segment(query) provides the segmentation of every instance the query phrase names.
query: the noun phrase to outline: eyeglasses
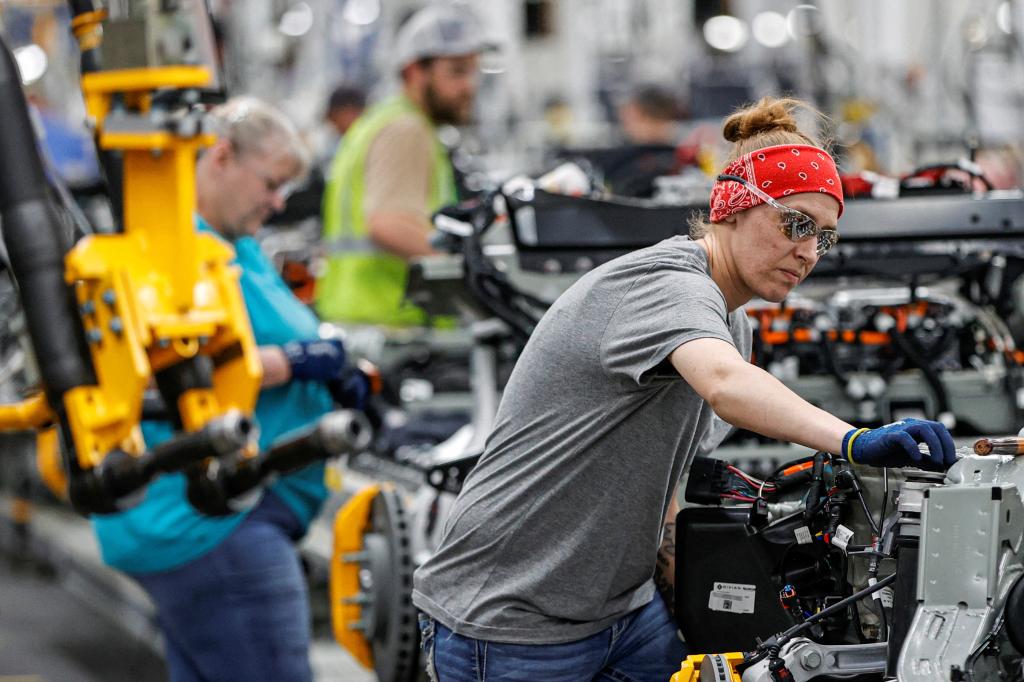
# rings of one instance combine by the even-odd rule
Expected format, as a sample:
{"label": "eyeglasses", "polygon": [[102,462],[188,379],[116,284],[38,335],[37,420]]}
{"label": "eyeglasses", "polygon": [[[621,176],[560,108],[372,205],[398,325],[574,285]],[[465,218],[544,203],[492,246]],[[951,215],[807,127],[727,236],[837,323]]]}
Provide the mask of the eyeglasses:
{"label": "eyeglasses", "polygon": [[816,250],[818,257],[825,255],[839,241],[839,234],[837,230],[832,228],[821,228],[814,219],[802,212],[782,204],[777,201],[769,195],[739,176],[722,174],[717,177],[717,181],[730,181],[740,183],[749,191],[780,212],[781,220],[779,227],[782,233],[790,240],[794,242],[800,242],[813,237],[817,237]]}
{"label": "eyeglasses", "polygon": [[283,201],[288,199],[297,187],[298,183],[292,179],[279,180],[266,175],[252,167],[243,163],[242,166],[244,167],[261,181],[266,191],[270,194],[277,194]]}
{"label": "eyeglasses", "polygon": [[262,184],[266,192],[277,195],[285,202],[300,184],[291,176],[284,179],[277,179],[266,174],[256,168],[249,162],[251,156],[245,153],[232,141],[231,148],[237,164],[244,168],[258,179]]}

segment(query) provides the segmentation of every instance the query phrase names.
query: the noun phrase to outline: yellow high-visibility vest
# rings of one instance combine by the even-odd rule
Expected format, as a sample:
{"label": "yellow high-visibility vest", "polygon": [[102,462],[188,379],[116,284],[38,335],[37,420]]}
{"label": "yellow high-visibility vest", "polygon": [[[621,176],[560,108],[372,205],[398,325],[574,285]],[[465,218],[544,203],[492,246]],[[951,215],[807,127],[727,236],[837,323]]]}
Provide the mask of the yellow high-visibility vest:
{"label": "yellow high-visibility vest", "polygon": [[[425,117],[423,111],[405,96],[396,96],[377,105],[361,116],[346,134],[333,160],[323,202],[323,236],[327,252],[326,267],[317,284],[316,308],[321,318],[332,321],[393,326],[422,325],[427,320],[423,310],[411,304],[404,296],[409,267],[404,260],[379,249],[369,238],[363,204],[367,153],[374,139],[383,128],[397,119],[410,114]],[[456,200],[454,174],[447,152],[435,135],[433,141],[433,164],[426,212],[431,213]]]}

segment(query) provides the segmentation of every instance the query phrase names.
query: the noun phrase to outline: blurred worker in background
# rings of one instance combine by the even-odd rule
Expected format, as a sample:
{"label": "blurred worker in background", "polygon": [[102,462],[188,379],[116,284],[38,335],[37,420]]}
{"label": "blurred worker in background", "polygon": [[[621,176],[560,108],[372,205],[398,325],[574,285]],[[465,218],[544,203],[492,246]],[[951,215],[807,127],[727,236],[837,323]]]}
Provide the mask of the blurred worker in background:
{"label": "blurred worker in background", "polygon": [[657,85],[646,84],[635,87],[617,109],[624,144],[601,153],[600,167],[603,183],[613,194],[632,197],[651,197],[656,191],[655,181],[657,177],[676,175],[680,165],[676,152],[676,145],[679,139],[682,108],[676,95],[667,88]]}
{"label": "blurred worker in background", "polygon": [[353,123],[364,112],[366,101],[366,94],[361,88],[343,84],[336,87],[329,96],[325,114],[325,118],[332,126],[339,136],[344,136]]}
{"label": "blurred worker in background", "polygon": [[[319,128],[310,143],[315,150],[315,161],[306,184],[316,184],[318,203],[312,207],[315,215],[320,216],[325,178],[329,176],[331,165],[348,130],[365,110],[366,104],[366,92],[360,87],[343,83],[337,86],[331,92],[324,107],[323,120],[324,125]],[[302,193],[301,187],[297,192]]]}
{"label": "blurred worker in background", "polygon": [[[134,576],[156,603],[171,681],[216,680],[309,680],[310,614],[305,579],[294,543],[302,537],[326,496],[323,462],[282,477],[264,492],[253,510],[222,517],[202,516],[187,502],[185,476],[179,473],[162,476],[147,487],[143,503],[123,513],[92,517],[105,562]],[[291,123],[279,111],[253,98],[235,98],[210,113],[219,139],[197,160],[197,229],[233,244],[241,271],[240,285],[263,365],[263,386],[255,411],[262,451],[285,433],[311,424],[338,403],[359,408],[368,389],[365,375],[347,365],[341,341],[318,339],[318,320],[288,289],[253,237],[268,215],[283,208],[291,183],[307,169],[307,154]],[[143,432],[149,448],[171,437],[170,423],[144,422]]]}
{"label": "blurred worker in background", "polygon": [[415,572],[413,602],[425,613],[420,622],[426,661],[441,682],[492,679],[665,681],[677,670],[686,653],[667,605],[673,604],[676,486],[694,457],[712,451],[733,426],[875,466],[920,466],[943,470],[957,460],[952,438],[941,423],[909,419],[872,430],[857,429],[803,400],[770,374],[750,362],[751,326],[741,306],[753,298],[782,302],[835,243],[844,201],[835,162],[817,141],[797,129],[793,101],[767,98],[727,119],[723,136],[733,144],[732,157],[712,190],[710,219],[693,226],[692,238],[678,236],[619,258],[588,272],[554,302],[530,338],[505,389],[485,452],[466,480],[448,520],[439,549]]}
{"label": "blurred worker in background", "polygon": [[460,125],[469,122],[479,77],[479,53],[487,47],[478,21],[466,8],[450,5],[431,5],[415,13],[400,29],[395,43],[396,63],[402,78],[401,93],[369,109],[350,129],[333,162],[323,204],[324,243],[328,254],[325,270],[317,285],[317,310],[324,319],[346,323],[399,326],[424,324],[424,311],[403,300],[410,259],[434,253],[428,239],[433,229],[429,217],[439,208],[456,200],[453,170],[446,150],[437,135],[437,125]]}
{"label": "blurred worker in background", "polygon": [[635,88],[624,102],[619,106],[617,111],[623,135],[627,143],[634,145],[663,145],[675,147],[680,138],[679,122],[683,119],[683,111],[679,100],[673,92],[667,88],[651,84],[645,84]]}

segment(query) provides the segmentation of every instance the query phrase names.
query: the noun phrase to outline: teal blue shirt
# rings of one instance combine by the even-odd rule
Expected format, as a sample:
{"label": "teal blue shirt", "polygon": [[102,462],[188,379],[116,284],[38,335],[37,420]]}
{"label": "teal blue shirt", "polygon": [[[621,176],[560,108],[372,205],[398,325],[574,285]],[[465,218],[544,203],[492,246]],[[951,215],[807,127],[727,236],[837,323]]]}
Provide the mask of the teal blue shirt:
{"label": "teal blue shirt", "polygon": [[[196,512],[187,501],[185,476],[179,473],[163,475],[149,485],[140,504],[122,513],[92,517],[104,561],[114,567],[130,573],[149,573],[174,569],[211,551],[243,521],[245,513],[222,517],[207,517]],[[236,262],[241,268],[241,290],[257,344],[261,346],[281,345],[289,341],[317,338],[319,322],[315,315],[292,294],[253,238],[245,237],[235,241]],[[332,399],[327,389],[320,383],[293,381],[261,392],[254,412],[260,428],[260,450],[264,449],[290,431],[306,427],[332,408]],[[280,479],[270,488],[306,526],[316,514],[327,495],[323,463],[317,463]],[[142,431],[149,447],[170,438],[172,432],[169,424],[162,422],[144,422]],[[214,233],[212,229],[197,215],[198,231]]]}

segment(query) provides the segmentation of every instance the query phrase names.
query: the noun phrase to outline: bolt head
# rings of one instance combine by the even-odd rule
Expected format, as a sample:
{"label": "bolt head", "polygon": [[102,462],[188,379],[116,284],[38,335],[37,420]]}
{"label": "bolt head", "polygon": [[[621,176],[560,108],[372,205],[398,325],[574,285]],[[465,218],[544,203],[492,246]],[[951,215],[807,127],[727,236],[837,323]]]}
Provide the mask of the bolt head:
{"label": "bolt head", "polygon": [[800,660],[801,666],[806,670],[814,670],[818,668],[822,665],[823,660],[820,652],[815,649],[811,649],[802,653]]}

